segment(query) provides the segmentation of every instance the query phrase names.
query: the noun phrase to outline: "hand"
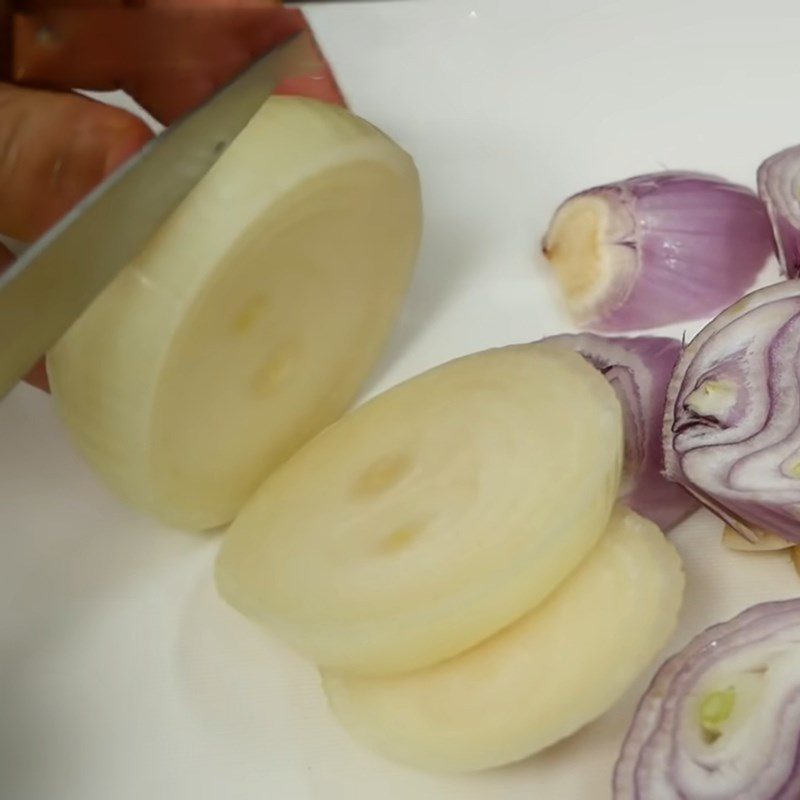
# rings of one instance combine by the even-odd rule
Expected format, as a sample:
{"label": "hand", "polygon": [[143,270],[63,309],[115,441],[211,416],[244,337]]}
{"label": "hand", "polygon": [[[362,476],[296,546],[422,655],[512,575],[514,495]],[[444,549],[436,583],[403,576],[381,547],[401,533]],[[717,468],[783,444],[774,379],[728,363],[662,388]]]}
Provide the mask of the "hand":
{"label": "hand", "polygon": [[[31,12],[16,16],[13,83],[0,83],[0,233],[26,242],[36,238],[153,136],[149,126],[132,114],[69,91],[73,89],[104,90],[123,88],[160,122],[168,124],[198,104],[258,56],[307,25],[301,13],[264,0],[135,0],[135,7],[125,6],[124,0],[104,0],[100,3],[31,0],[25,5]],[[324,66],[323,99],[342,102],[329,71]],[[27,380],[45,388],[46,378],[41,365]],[[0,253],[0,270],[14,259],[6,250]],[[293,89],[306,93],[295,79]]]}
{"label": "hand", "polygon": [[34,12],[16,15],[14,83],[27,85],[0,84],[0,233],[24,240],[36,238],[94,186],[152,137],[149,127],[134,115],[70,92],[71,89],[125,89],[159,121],[168,124],[205,99],[253,59],[304,26],[301,14],[260,0],[150,0],[134,8],[108,1],[93,3],[33,2]]}

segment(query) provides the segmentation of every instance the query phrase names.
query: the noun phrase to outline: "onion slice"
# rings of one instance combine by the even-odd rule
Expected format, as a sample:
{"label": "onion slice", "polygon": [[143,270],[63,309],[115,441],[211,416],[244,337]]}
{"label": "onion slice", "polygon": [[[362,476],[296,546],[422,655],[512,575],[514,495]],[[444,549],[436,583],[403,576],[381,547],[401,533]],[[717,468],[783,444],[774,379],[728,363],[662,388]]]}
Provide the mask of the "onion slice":
{"label": "onion slice", "polygon": [[683,351],[668,388],[663,434],[667,477],[682,484],[742,535],[755,543],[759,531],[769,531],[794,542],[800,542],[800,375],[798,371],[798,352],[800,348],[800,285],[791,280],[753,292],[715,318]]}
{"label": "onion slice", "polygon": [[727,622],[708,628],[662,666],[642,699],[625,740],[614,773],[614,800],[795,800],[800,794],[800,598],[756,605]]}
{"label": "onion slice", "polygon": [[791,279],[800,277],[800,144],[781,151],[768,158],[760,165],[757,175],[758,191],[766,206],[773,231],[776,252],[784,274]]}
{"label": "onion slice", "polygon": [[498,348],[450,361],[390,389],[346,415],[306,444],[267,478],[227,531],[216,565],[217,588],[226,602],[328,670],[363,675],[396,675],[430,666],[467,650],[518,619],[550,596],[589,554],[607,526],[619,486],[623,439],[622,413],[611,386],[575,352],[536,344]]}
{"label": "onion slice", "polygon": [[772,238],[765,206],[751,190],[714,176],[690,172],[665,172],[640,176],[583,191],[565,201],[555,213],[542,244],[544,255],[550,262],[561,285],[569,309],[578,324],[602,331],[629,331],[705,317],[733,302],[751,286],[772,250]]}
{"label": "onion slice", "polygon": [[310,438],[341,416],[354,400],[378,356],[400,308],[416,258],[421,228],[420,183],[411,157],[369,123],[333,105],[297,98],[271,97],[144,248],[91,305],[49,353],[47,367],[56,407],[79,449],[114,490],[133,505],[173,526],[201,530],[229,522],[267,475]]}
{"label": "onion slice", "polygon": [[349,675],[322,670],[322,685],[335,715],[353,737],[384,756],[419,769],[449,772],[470,772],[519,761],[567,737],[609,709],[655,657],[675,627],[682,598],[684,578],[678,552],[657,527],[624,507],[616,508],[596,547],[543,604],[472,648],[428,668],[401,675],[380,678]]}
{"label": "onion slice", "polygon": [[635,511],[653,521],[664,531],[669,530],[693,512],[699,505],[696,499],[677,484],[666,480],[662,474],[664,468],[661,433],[667,384],[683,347],[679,341],[666,337],[609,337],[588,333],[553,336],[544,341],[570,347],[578,352],[603,374],[612,386],[622,406],[625,442],[623,472],[620,499]]}

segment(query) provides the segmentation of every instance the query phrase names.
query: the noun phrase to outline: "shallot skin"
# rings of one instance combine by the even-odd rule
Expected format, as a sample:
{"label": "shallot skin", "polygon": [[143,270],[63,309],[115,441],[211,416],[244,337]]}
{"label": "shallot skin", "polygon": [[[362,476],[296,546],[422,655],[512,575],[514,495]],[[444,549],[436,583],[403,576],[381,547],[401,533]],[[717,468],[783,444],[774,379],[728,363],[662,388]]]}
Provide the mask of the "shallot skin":
{"label": "shallot skin", "polygon": [[656,336],[610,337],[587,332],[580,334],[565,334],[547,338],[547,342],[576,350],[604,375],[616,393],[622,407],[625,439],[625,455],[620,499],[636,512],[656,523],[666,533],[700,507],[698,501],[682,487],[663,476],[664,464],[661,435],[666,389],[671,375],[682,349],[681,342],[673,338]]}
{"label": "shallot skin", "polygon": [[674,171],[643,175],[582,191],[566,200],[555,213],[543,241],[543,251],[559,278],[570,311],[578,325],[601,332],[628,332],[707,317],[732,303],[751,287],[774,247],[765,204],[749,189],[716,176],[693,172]]}

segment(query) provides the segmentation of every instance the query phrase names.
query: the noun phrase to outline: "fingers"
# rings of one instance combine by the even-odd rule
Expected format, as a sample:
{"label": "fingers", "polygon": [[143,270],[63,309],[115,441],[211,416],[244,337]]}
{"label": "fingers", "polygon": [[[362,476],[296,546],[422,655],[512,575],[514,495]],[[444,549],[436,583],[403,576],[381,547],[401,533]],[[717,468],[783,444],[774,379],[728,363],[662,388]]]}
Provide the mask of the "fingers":
{"label": "fingers", "polygon": [[275,94],[292,96],[293,95],[311,98],[337,105],[348,106],[334,75],[313,35],[312,41],[318,60],[318,66],[310,73],[285,78],[276,89]]}
{"label": "fingers", "polygon": [[25,241],[34,239],[54,223],[89,191],[148,141],[153,135],[143,122],[127,112],[75,95],[34,90],[0,84],[0,218],[0,233]]}
{"label": "fingers", "polygon": [[33,84],[45,84],[53,88],[125,89],[162,122],[169,123],[205,99],[259,55],[307,27],[301,12],[256,0],[215,0],[150,0],[140,8],[52,8],[18,16],[15,23],[15,81]]}
{"label": "fingers", "polygon": [[303,29],[304,21],[299,12],[288,9],[267,7],[258,9],[242,9],[234,13],[217,9],[212,12],[181,14],[170,13],[164,27],[170,42],[179,41],[181,49],[176,56],[173,44],[161,48],[154,40],[151,60],[145,69],[137,72],[123,63],[122,68],[132,76],[121,81],[122,86],[155,117],[167,125],[205,100],[217,89],[233,78],[257,57],[285,41],[293,34]]}
{"label": "fingers", "polygon": [[41,358],[37,363],[24,378],[25,382],[44,391],[49,392],[49,381],[47,376],[45,359]]}

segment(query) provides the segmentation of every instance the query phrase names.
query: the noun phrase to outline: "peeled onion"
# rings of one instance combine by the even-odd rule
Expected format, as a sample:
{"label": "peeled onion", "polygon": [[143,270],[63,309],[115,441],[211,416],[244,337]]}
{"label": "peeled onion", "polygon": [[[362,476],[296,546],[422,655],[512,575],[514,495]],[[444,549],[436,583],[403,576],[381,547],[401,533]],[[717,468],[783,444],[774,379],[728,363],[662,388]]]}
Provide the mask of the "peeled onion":
{"label": "peeled onion", "polygon": [[420,188],[411,157],[378,130],[344,110],[310,100],[271,98],[139,255],[79,319],[48,356],[48,372],[58,410],[87,459],[120,495],[170,524],[203,530],[229,521],[270,470],[347,409],[379,354],[402,300],[417,253],[421,223]]}
{"label": "peeled onion", "polygon": [[428,669],[390,678],[364,678],[323,673],[323,685],[336,715],[357,740],[388,757],[419,768],[440,771],[467,771],[499,766],[528,756],[569,735],[608,709],[653,659],[675,627],[684,584],[679,555],[655,525],[623,507],[616,509],[602,538],[580,567],[541,605],[509,627],[465,653]]}
{"label": "peeled onion", "polygon": [[324,667],[357,674],[394,674],[428,666],[473,646],[545,600],[589,552],[605,528],[618,489],[622,456],[621,408],[609,384],[583,358],[568,350],[536,344],[506,347],[469,356],[444,364],[393,388],[337,421],[274,471],[230,527],[222,546],[216,568],[217,586],[226,601]]}

